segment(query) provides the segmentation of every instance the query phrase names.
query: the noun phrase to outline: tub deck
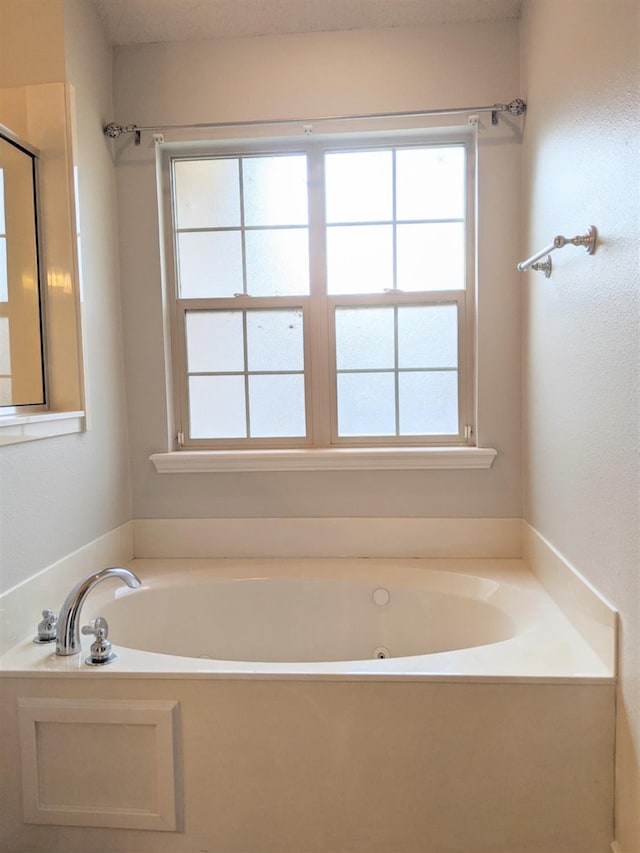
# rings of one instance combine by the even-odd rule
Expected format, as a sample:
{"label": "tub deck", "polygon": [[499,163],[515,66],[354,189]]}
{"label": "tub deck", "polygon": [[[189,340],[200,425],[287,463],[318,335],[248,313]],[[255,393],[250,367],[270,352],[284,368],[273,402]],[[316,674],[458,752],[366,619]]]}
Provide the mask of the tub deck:
{"label": "tub deck", "polygon": [[[576,629],[521,560],[505,559],[313,559],[188,559],[134,559],[128,566],[141,577],[143,584],[195,584],[214,574],[218,578],[284,578],[367,581],[376,584],[414,585],[418,588],[428,587],[434,573],[447,572],[458,589],[464,579],[489,581],[498,591],[492,598],[515,621],[515,634],[502,641],[450,651],[382,659],[305,662],[278,662],[213,660],[144,651],[119,645],[116,632],[111,636],[119,661],[99,669],[84,665],[85,654],[68,657],[55,656],[54,644],[36,645],[28,638],[0,658],[0,674],[32,677],[119,678],[155,678],[412,681],[556,682],[614,684],[614,668],[595,651],[593,645]],[[90,594],[81,617],[83,624],[100,614],[100,607],[127,590],[108,580]]]}

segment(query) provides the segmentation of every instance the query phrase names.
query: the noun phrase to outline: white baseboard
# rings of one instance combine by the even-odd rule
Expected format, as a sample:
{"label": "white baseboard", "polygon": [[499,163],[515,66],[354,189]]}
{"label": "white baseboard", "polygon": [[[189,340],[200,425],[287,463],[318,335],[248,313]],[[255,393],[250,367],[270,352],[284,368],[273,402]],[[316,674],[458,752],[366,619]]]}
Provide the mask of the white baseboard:
{"label": "white baseboard", "polygon": [[553,546],[535,529],[523,520],[522,533],[523,559],[575,627],[612,672],[616,674],[617,648],[617,611]]}
{"label": "white baseboard", "polygon": [[127,522],[70,554],[5,592],[0,599],[0,655],[4,653],[26,637],[31,630],[35,633],[43,609],[49,608],[58,612],[67,591],[85,575],[105,567],[129,562],[133,556],[133,522]]}
{"label": "white baseboard", "polygon": [[134,552],[136,558],[183,558],[338,557],[521,558],[521,520],[514,518],[289,518],[178,519],[138,519],[134,521]]}

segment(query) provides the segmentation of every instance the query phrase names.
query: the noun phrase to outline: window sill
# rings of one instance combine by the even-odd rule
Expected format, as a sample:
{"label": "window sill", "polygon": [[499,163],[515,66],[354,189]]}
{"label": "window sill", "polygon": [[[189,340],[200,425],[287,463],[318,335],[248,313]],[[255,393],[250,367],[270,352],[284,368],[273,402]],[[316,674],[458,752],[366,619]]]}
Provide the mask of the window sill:
{"label": "window sill", "polygon": [[149,458],[158,473],[245,472],[268,471],[365,470],[450,469],[489,469],[497,453],[496,449],[471,447],[422,447],[418,448],[347,448],[283,450],[203,451],[178,451],[152,454]]}
{"label": "window sill", "polygon": [[81,432],[85,430],[85,413],[81,411],[72,411],[70,412],[45,412],[28,415],[16,415],[0,416],[0,446],[36,440]]}

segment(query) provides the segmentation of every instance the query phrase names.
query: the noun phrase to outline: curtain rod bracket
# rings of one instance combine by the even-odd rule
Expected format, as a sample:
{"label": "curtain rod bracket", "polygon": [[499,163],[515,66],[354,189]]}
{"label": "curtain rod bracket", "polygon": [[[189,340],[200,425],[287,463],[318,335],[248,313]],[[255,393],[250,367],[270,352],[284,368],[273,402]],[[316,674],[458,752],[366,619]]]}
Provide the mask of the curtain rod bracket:
{"label": "curtain rod bracket", "polygon": [[543,272],[546,278],[550,278],[552,271],[552,262],[551,258],[548,254],[544,259],[531,265],[531,269]]}
{"label": "curtain rod bracket", "polygon": [[569,243],[576,246],[583,246],[588,255],[593,255],[596,247],[596,240],[597,232],[595,226],[589,226],[586,234],[576,236],[572,238],[566,238],[561,235],[554,238],[554,248],[562,248]]}

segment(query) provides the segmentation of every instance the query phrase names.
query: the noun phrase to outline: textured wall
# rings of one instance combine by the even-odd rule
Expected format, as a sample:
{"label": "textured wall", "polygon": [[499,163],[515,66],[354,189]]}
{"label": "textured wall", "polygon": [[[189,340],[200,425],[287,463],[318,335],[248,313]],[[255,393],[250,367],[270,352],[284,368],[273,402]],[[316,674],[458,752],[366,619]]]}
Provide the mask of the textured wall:
{"label": "textured wall", "polygon": [[[129,140],[117,142],[120,241],[135,517],[316,516],[520,516],[520,459],[519,280],[514,270],[519,232],[518,207],[520,147],[515,124],[480,136],[480,259],[479,332],[480,440],[500,453],[491,471],[347,472],[157,475],[148,459],[150,452],[167,450],[167,405],[163,370],[161,297],[154,154],[148,133],[136,151]],[[492,103],[517,97],[519,80],[517,25],[505,23],[293,35],[124,47],[116,49],[114,83],[116,121],[140,125],[380,112]]]}
{"label": "textured wall", "polygon": [[619,608],[621,614],[620,693],[618,728],[617,839],[624,853],[640,851],[640,695],[639,478],[638,455],[639,419],[639,354],[638,315],[640,207],[638,142],[640,106],[638,48],[640,37],[637,2],[594,0],[583,3],[540,1],[527,3],[522,24],[523,88],[529,104],[525,133],[523,206],[527,222],[522,250],[524,256],[549,243],[555,234],[583,234],[590,223],[598,227],[601,241],[594,257],[587,257],[582,249],[568,247],[553,254],[554,274],[548,281],[538,273],[526,273],[523,282],[527,296],[525,366],[526,397],[525,420],[525,513],[527,520]]}
{"label": "textured wall", "polygon": [[[82,251],[80,260],[84,290],[85,364],[90,430],[83,434],[40,440],[0,448],[0,584],[5,589],[131,518],[126,432],[120,308],[118,281],[114,172],[109,149],[101,134],[101,123],[111,112],[111,53],[90,4],[73,0],[64,6],[56,4],[57,16],[43,34],[32,26],[42,4],[29,1],[19,4],[23,15],[12,19],[12,39],[17,46],[39,37],[39,52],[54,57],[66,55],[66,71],[55,66],[60,81],[64,75],[75,87],[77,104],[79,209]],[[45,82],[31,77],[29,83]]]}

